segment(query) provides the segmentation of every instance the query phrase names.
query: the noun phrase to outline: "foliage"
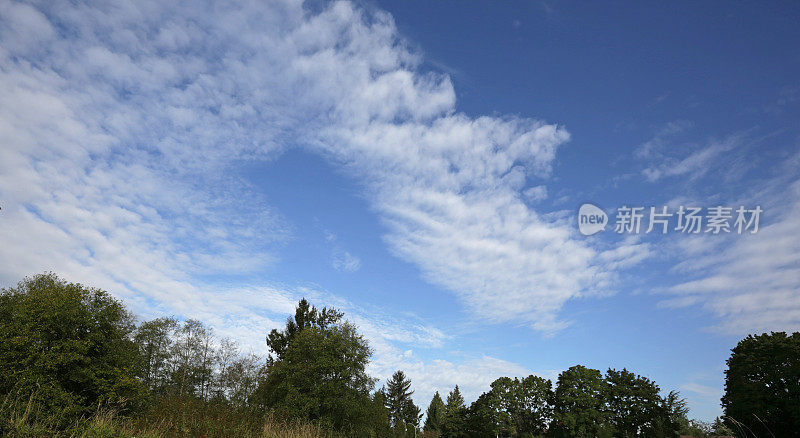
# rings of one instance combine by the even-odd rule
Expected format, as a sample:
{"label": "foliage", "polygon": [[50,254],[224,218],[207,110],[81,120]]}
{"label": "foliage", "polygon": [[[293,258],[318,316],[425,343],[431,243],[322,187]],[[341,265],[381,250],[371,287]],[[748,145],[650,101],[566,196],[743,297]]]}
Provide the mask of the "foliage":
{"label": "foliage", "polygon": [[[499,402],[496,394],[490,391],[480,395],[476,401],[472,403],[466,411],[466,419],[463,426],[462,436],[477,437],[495,437],[508,425],[504,418],[501,417],[501,413],[497,408]],[[506,429],[503,436],[507,436],[508,430]]]}
{"label": "foliage", "polygon": [[441,436],[447,438],[454,438],[466,436],[466,421],[467,411],[463,397],[460,392],[458,385],[452,390],[448,395],[444,410],[444,419],[441,430]]}
{"label": "foliage", "polygon": [[346,322],[326,327],[311,326],[294,334],[288,347],[282,354],[282,358],[271,365],[266,378],[259,389],[259,396],[264,406],[278,411],[292,417],[318,421],[334,429],[354,434],[364,433],[369,426],[363,420],[370,417],[370,393],[375,381],[366,374],[365,369],[371,355],[371,351],[365,339],[357,333],[353,325]]}
{"label": "foliage", "polygon": [[306,328],[313,328],[324,330],[330,326],[337,324],[341,321],[344,314],[332,308],[325,308],[318,310],[309,304],[307,300],[303,297],[298,304],[294,318],[288,318],[285,329],[280,331],[276,329],[271,330],[267,336],[267,344],[270,349],[276,356],[276,360],[281,360],[289,347],[291,340]]}
{"label": "foliage", "polygon": [[597,436],[601,434],[604,426],[608,424],[608,418],[604,404],[607,387],[600,371],[576,365],[561,373],[558,378],[554,396],[553,426],[558,436]]}
{"label": "foliage", "polygon": [[691,435],[694,433],[683,433],[682,431],[688,427],[703,424],[702,422],[695,420],[690,420],[686,417],[689,411],[686,400],[680,396],[679,391],[671,390],[664,399],[662,403],[664,416],[659,423],[661,435],[671,437],[676,434],[681,435]]}
{"label": "foliage", "polygon": [[678,434],[682,436],[690,436],[696,438],[706,438],[711,436],[713,432],[712,424],[697,420],[683,419],[682,418]]}
{"label": "foliage", "polygon": [[635,375],[625,369],[620,371],[609,369],[606,374],[606,383],[605,394],[607,402],[608,421],[614,427],[616,436],[625,438],[645,436],[652,437],[659,435],[666,422],[667,417],[663,401],[659,394],[659,387],[652,381],[644,377]]}
{"label": "foliage", "polygon": [[540,435],[546,432],[552,416],[552,407],[550,403],[552,396],[552,384],[549,380],[533,375],[521,379],[517,378],[511,379],[507,377],[500,378],[491,384],[491,390],[496,401],[497,416],[501,431],[510,436],[533,435]]}
{"label": "foliage", "polygon": [[388,411],[390,425],[397,431],[402,431],[404,435],[411,429],[412,433],[418,425],[421,416],[420,412],[420,408],[415,405],[411,396],[414,391],[410,389],[412,383],[401,370],[397,370],[388,381],[386,387],[386,400],[385,405]]}
{"label": "foliage", "polygon": [[796,437],[800,436],[800,333],[787,334],[782,331],[755,336],[751,335],[740,341],[727,361],[728,368],[725,372],[725,393],[721,400],[728,426],[737,431],[741,436],[767,436]]}
{"label": "foliage", "polygon": [[159,318],[149,321],[143,322],[137,329],[134,337],[139,353],[137,364],[137,374],[150,391],[161,394],[165,393],[170,378],[169,371],[173,340],[172,335],[178,326],[178,322],[173,318]]}
{"label": "foliage", "polygon": [[438,391],[436,391],[430,403],[425,415],[426,418],[423,429],[426,431],[440,431],[444,420],[445,406],[443,401],[440,396]]}
{"label": "foliage", "polygon": [[131,338],[134,327],[133,317],[119,302],[103,291],[64,281],[51,272],[24,279],[17,287],[0,291],[0,395],[34,395],[37,406],[47,412],[58,412],[66,423],[86,414],[100,404],[122,407],[134,406],[143,396],[144,388],[134,375],[137,358],[137,349]]}

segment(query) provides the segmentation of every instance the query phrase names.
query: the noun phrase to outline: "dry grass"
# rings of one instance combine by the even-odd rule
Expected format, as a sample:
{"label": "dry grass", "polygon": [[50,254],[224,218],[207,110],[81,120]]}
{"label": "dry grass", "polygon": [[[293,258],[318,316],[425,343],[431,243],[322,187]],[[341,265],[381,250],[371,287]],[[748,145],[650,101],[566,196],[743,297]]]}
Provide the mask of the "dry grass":
{"label": "dry grass", "polygon": [[133,417],[120,416],[113,410],[100,408],[91,418],[77,420],[68,427],[58,426],[64,422],[55,414],[46,415],[38,408],[32,397],[27,400],[10,400],[7,396],[0,407],[0,435],[7,437],[31,438],[46,437],[73,438],[155,438],[194,437],[213,438],[217,437],[246,438],[333,438],[331,434],[324,431],[317,425],[296,421],[285,421],[272,415],[263,415],[247,410],[238,410],[222,404],[213,404],[192,400],[169,399],[160,402],[148,413]]}

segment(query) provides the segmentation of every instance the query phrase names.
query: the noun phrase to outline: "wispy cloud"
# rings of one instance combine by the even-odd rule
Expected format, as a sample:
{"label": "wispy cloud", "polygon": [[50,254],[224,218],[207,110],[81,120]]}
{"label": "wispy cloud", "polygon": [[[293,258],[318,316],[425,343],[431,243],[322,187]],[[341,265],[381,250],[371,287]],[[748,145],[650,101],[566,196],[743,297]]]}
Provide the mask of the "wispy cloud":
{"label": "wispy cloud", "polygon": [[664,149],[668,144],[672,137],[689,129],[693,126],[692,122],[684,120],[678,120],[668,123],[659,130],[655,136],[637,147],[634,152],[634,156],[641,159],[647,159],[655,157],[662,157],[664,153]]}
{"label": "wispy cloud", "polygon": [[[23,273],[51,269],[136,297],[173,307],[205,285],[196,278],[208,270],[254,272],[272,261],[286,232],[279,218],[230,168],[239,160],[270,160],[285,147],[287,138],[330,156],[368,184],[370,200],[390,230],[384,238],[397,255],[416,264],[427,279],[454,292],[480,317],[493,321],[522,320],[545,332],[563,326],[556,315],[566,300],[591,293],[601,279],[611,276],[597,265],[595,250],[573,237],[568,224],[551,222],[524,203],[522,191],[527,179],[547,179],[557,150],[570,136],[563,128],[534,120],[490,117],[471,118],[455,112],[455,93],[447,76],[416,72],[420,57],[406,48],[387,13],[367,14],[343,1],[314,14],[295,3],[214,6],[214,14],[201,14],[204,8],[170,3],[121,1],[107,6],[55,2],[37,7],[7,3],[2,29],[3,144],[3,196],[9,204],[4,230],[18,240],[41,234],[53,236],[51,241],[19,246],[26,254],[5,253],[1,277],[7,282]],[[346,271],[358,268],[357,258],[344,254],[335,264]]]}
{"label": "wispy cloud", "polygon": [[740,335],[749,333],[776,330],[796,331],[800,329],[800,241],[796,238],[800,232],[800,182],[796,176],[800,167],[800,154],[796,154],[776,169],[777,176],[752,188],[733,202],[751,207],[758,205],[764,210],[757,234],[734,234],[727,236],[702,236],[695,239],[686,239],[675,247],[683,256],[682,261],[674,267],[686,280],[672,286],[665,292],[674,295],[662,304],[677,307],[699,305],[717,317],[719,321],[712,329],[725,333]]}
{"label": "wispy cloud", "polygon": [[346,251],[336,251],[333,257],[332,264],[335,269],[339,271],[351,273],[357,271],[361,266],[361,262],[359,258],[353,255]]}
{"label": "wispy cloud", "polygon": [[718,387],[713,387],[705,385],[700,384],[695,382],[691,382],[680,385],[680,390],[689,392],[697,395],[702,398],[717,400],[721,398],[723,391]]}
{"label": "wispy cloud", "polygon": [[706,173],[716,159],[723,153],[729,150],[735,145],[735,138],[730,138],[723,142],[716,142],[696,151],[681,159],[666,159],[661,164],[644,169],[642,173],[648,181],[654,182],[665,177],[685,176],[690,180],[694,180]]}

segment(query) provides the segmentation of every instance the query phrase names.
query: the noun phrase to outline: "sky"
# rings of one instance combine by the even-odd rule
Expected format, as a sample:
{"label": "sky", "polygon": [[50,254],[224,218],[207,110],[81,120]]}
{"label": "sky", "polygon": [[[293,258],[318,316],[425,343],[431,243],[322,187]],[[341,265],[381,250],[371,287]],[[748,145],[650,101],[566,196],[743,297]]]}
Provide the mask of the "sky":
{"label": "sky", "polygon": [[[375,349],[369,373],[383,380],[400,368],[411,378],[417,404],[426,407],[434,391],[445,393],[458,384],[470,402],[499,377],[535,374],[553,379],[571,365],[632,370],[687,398],[691,416],[709,421],[718,415],[729,351],[746,334],[800,329],[800,6],[795,2],[636,2],[609,4],[549,1],[509,2],[420,1],[302,2],[297,0],[198,2],[121,1],[99,2],[0,2],[0,287],[12,287],[24,277],[51,270],[68,280],[107,289],[144,320],[165,315],[199,319],[256,354],[266,354],[265,333],[282,325],[299,298],[343,310]],[[731,231],[688,233],[676,230],[680,206],[700,208],[707,221],[713,207],[732,207]],[[606,229],[590,236],[580,233],[577,210],[588,202],[607,215]],[[644,207],[641,233],[615,231],[622,207]],[[733,227],[738,207],[761,210],[757,231]],[[665,233],[647,231],[650,207],[673,213]]]}

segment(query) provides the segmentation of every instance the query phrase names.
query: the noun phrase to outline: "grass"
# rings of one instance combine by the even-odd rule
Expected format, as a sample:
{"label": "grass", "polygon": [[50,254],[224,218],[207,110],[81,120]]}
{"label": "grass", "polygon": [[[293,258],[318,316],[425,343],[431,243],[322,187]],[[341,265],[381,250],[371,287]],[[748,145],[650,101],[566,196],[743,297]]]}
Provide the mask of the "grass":
{"label": "grass", "polygon": [[324,431],[317,425],[305,422],[283,420],[271,414],[262,414],[246,409],[236,409],[224,404],[183,399],[166,399],[159,402],[150,410],[135,416],[120,416],[113,409],[99,408],[90,418],[82,418],[66,423],[60,413],[45,413],[31,396],[26,400],[14,399],[6,396],[0,406],[0,435],[8,437],[31,438],[40,437],[75,438],[152,438],[193,437],[214,438],[218,437],[253,438],[334,438],[331,434]]}

